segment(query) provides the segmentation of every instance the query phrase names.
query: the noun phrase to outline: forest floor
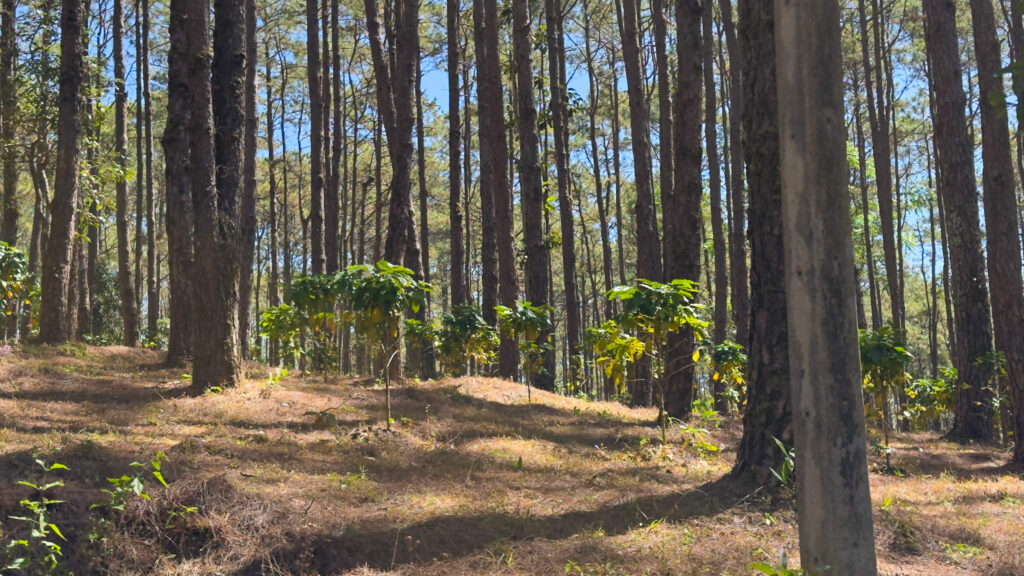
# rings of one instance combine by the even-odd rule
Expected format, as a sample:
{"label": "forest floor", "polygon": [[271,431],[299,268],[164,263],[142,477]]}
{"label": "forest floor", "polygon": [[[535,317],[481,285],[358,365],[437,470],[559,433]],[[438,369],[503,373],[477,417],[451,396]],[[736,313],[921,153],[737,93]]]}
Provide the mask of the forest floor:
{"label": "forest floor", "polygon": [[[726,480],[741,427],[736,418],[694,423],[690,432],[670,431],[669,446],[660,445],[653,412],[535,392],[527,405],[525,386],[473,377],[393,387],[394,430],[384,430],[384,389],[371,383],[295,376],[271,383],[266,367],[247,365],[249,380],[238,388],[190,399],[175,393],[188,384],[181,371],[162,369],[158,352],[117,348],[31,348],[0,358],[0,527],[4,544],[22,528],[8,516],[20,514],[19,501],[33,494],[17,480],[39,480],[36,457],[70,467],[50,475],[66,482],[50,495],[65,502],[53,506],[52,518],[65,537],[63,565],[78,574],[402,574],[750,575],[753,561],[777,565],[781,552],[798,557],[793,499],[743,491]],[[934,434],[899,435],[894,458],[903,475],[871,473],[877,548],[883,575],[1024,575],[1024,480],[1005,469],[1006,452],[944,443]],[[170,487],[146,480],[151,500],[131,498],[123,514],[89,506],[107,500],[108,478],[133,473],[132,461],[149,462],[157,452],[167,453],[162,469]]]}

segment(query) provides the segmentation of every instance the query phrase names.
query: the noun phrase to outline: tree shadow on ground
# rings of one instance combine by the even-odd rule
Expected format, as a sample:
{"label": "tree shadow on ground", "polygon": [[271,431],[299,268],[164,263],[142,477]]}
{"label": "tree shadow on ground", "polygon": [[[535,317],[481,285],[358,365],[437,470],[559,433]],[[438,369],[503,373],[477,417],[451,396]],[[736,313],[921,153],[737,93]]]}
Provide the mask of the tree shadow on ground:
{"label": "tree shadow on ground", "polygon": [[747,500],[755,491],[748,485],[726,477],[697,487],[674,493],[633,499],[591,510],[576,511],[554,516],[519,516],[501,512],[472,515],[439,516],[404,527],[394,527],[368,523],[359,523],[348,526],[342,534],[325,534],[284,539],[291,542],[267,551],[264,556],[236,572],[239,576],[263,574],[267,566],[272,565],[297,573],[333,574],[363,566],[379,570],[390,570],[396,565],[429,562],[435,558],[459,558],[482,552],[495,543],[537,539],[562,540],[587,531],[601,529],[605,535],[617,535],[653,521],[679,522],[691,518],[713,516]]}

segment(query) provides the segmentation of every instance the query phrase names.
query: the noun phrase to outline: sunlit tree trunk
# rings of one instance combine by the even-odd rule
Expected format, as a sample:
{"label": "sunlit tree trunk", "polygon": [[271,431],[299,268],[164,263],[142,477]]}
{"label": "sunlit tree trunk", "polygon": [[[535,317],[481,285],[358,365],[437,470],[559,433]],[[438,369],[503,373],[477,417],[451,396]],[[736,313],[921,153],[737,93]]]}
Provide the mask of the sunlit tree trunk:
{"label": "sunlit tree trunk", "polygon": [[839,5],[835,0],[792,0],[776,3],[779,115],[786,279],[788,293],[789,345],[794,421],[801,566],[806,573],[818,573],[838,567],[843,573],[870,576],[877,574],[869,480],[855,301],[855,283],[844,121]]}

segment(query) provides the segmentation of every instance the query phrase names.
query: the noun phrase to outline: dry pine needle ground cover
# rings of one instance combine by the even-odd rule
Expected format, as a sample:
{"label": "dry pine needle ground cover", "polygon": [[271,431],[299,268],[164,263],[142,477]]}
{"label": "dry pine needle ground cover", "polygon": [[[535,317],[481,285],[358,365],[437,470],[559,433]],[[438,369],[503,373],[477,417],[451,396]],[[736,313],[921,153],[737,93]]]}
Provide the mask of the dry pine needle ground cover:
{"label": "dry pine needle ground cover", "polygon": [[[68,466],[53,517],[66,537],[64,564],[76,574],[410,574],[746,575],[752,562],[776,562],[780,551],[798,555],[793,500],[744,489],[725,480],[740,429],[736,418],[693,426],[712,429],[707,436],[671,430],[670,446],[660,446],[652,412],[534,392],[531,406],[522,385],[471,377],[395,387],[393,432],[383,430],[383,390],[368,383],[295,376],[270,384],[266,367],[248,365],[249,380],[237,389],[192,399],[174,394],[187,384],[180,371],[162,369],[158,353],[131,349],[71,347],[30,349],[0,359],[0,524],[8,541],[19,501],[32,493],[15,482],[38,477],[33,455]],[[1004,452],[940,443],[934,434],[900,436],[896,456],[907,476],[872,475],[877,546],[884,575],[1024,575],[1024,481],[1003,467]],[[148,483],[153,500],[131,499],[123,515],[90,511],[90,505],[104,500],[108,477],[129,473],[131,461],[146,461],[159,451],[166,452],[167,489]],[[116,523],[105,540],[88,542],[103,514]]]}

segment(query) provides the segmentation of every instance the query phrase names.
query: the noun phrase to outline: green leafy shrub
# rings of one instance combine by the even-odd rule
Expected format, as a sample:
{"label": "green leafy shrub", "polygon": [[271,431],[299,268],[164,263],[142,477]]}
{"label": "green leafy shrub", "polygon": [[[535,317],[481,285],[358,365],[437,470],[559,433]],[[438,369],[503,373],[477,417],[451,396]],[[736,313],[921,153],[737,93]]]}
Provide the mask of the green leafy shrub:
{"label": "green leafy shrub", "polygon": [[444,371],[453,377],[465,374],[470,360],[480,364],[491,364],[498,342],[498,338],[496,330],[487,324],[477,306],[469,304],[455,306],[450,312],[443,315],[441,319],[441,327],[437,334],[438,340],[438,352]]}
{"label": "green leafy shrub", "polygon": [[[523,372],[526,376],[528,387],[528,401],[532,401],[531,395],[532,379],[543,372],[545,355],[552,349],[550,323],[550,315],[553,310],[549,305],[536,306],[529,302],[517,301],[513,307],[495,306],[501,331],[509,334],[518,341]],[[547,334],[547,340],[540,339],[542,334]]]}

